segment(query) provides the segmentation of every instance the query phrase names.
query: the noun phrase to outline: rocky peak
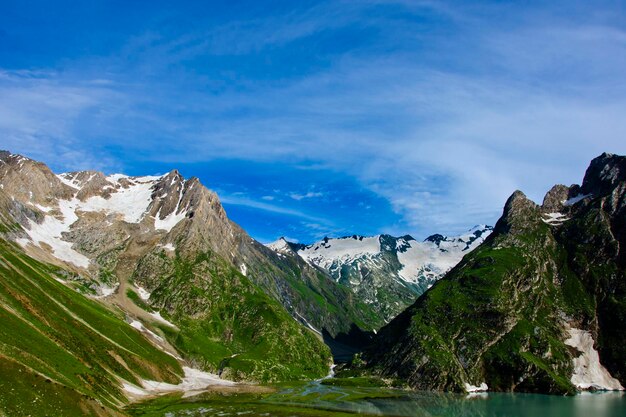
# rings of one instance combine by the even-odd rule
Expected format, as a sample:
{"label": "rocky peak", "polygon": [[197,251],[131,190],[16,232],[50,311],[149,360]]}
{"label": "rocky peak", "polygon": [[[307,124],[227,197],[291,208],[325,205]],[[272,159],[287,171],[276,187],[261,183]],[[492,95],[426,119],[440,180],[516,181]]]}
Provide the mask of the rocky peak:
{"label": "rocky peak", "polygon": [[618,183],[626,181],[626,157],[612,154],[606,152],[592,160],[585,174],[581,190],[583,194],[589,194],[602,195],[610,193]]}
{"label": "rocky peak", "polygon": [[440,234],[434,234],[429,236],[423,241],[427,242],[431,242],[437,245],[439,245],[442,241],[446,239],[446,237]]}
{"label": "rocky peak", "polygon": [[504,207],[503,214],[496,224],[494,232],[498,234],[507,233],[515,234],[524,230],[529,222],[540,220],[537,204],[530,200],[526,196],[522,191],[516,190],[507,200]]}
{"label": "rocky peak", "polygon": [[11,153],[3,150],[0,154],[0,187],[9,195],[19,202],[28,205],[49,206],[53,205],[54,200],[60,198],[70,198],[73,193],[73,189],[65,184],[58,178],[54,174],[45,164],[32,160],[23,156]]}
{"label": "rocky peak", "polygon": [[580,186],[575,184],[568,187],[561,184],[559,184],[554,186],[546,193],[541,206],[543,212],[548,213],[561,212],[565,207],[567,202],[575,198],[581,194]]}

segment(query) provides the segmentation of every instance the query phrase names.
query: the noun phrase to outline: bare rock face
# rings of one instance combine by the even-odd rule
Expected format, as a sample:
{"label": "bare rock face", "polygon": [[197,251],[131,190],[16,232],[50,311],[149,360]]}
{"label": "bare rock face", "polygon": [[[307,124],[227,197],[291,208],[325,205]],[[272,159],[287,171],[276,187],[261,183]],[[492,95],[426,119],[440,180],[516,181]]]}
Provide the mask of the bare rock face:
{"label": "bare rock face", "polygon": [[582,193],[585,194],[597,193],[599,195],[605,194],[610,191],[618,184],[626,180],[626,157],[603,152],[603,154],[592,160],[585,174],[582,185]]}
{"label": "bare rock face", "polygon": [[538,212],[538,207],[534,202],[527,198],[523,192],[516,190],[509,198],[505,204],[502,216],[498,221],[494,229],[495,233],[508,233],[514,236],[524,231],[526,225],[530,222],[537,223],[540,219]]}
{"label": "bare rock face", "polygon": [[21,203],[28,203],[32,205],[38,204],[47,207],[54,203],[55,199],[69,198],[72,194],[71,188],[62,183],[47,166],[42,163],[34,161],[21,155],[17,155],[4,151],[0,151],[0,178],[2,178],[2,187],[3,191]]}
{"label": "bare rock face", "polygon": [[560,212],[565,209],[567,202],[581,194],[581,187],[576,184],[569,186],[559,184],[552,187],[545,196],[541,207],[543,211],[547,213],[556,212]]}

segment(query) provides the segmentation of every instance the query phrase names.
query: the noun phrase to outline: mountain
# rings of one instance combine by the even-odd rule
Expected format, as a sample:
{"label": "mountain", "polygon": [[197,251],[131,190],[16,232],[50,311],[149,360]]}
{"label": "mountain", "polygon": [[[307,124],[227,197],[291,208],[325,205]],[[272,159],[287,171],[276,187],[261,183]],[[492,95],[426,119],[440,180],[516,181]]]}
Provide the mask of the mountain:
{"label": "mountain", "polygon": [[373,344],[355,362],[355,366],[383,376],[404,379],[412,388],[428,390],[474,391],[479,390],[534,392],[557,394],[572,393],[581,389],[622,389],[626,384],[626,346],[623,332],[626,327],[626,157],[604,154],[591,161],[581,186],[555,186],[546,195],[541,206],[536,204],[518,190],[506,202],[503,213],[490,236],[411,306],[379,332]]}
{"label": "mountain", "polygon": [[[180,366],[194,366],[235,380],[268,381],[317,378],[326,375],[331,361],[330,352],[321,339],[322,331],[332,337],[358,329],[369,330],[379,323],[372,309],[353,298],[351,291],[303,261],[286,259],[254,240],[228,218],[216,194],[202,185],[197,178],[185,179],[175,170],[164,175],[136,177],[90,171],[55,174],[43,163],[3,151],[0,155],[0,215],[4,220],[0,233],[2,244],[17,256],[55,270],[62,277],[64,290],[71,289],[76,296],[86,296],[138,329],[161,349],[180,358],[172,373],[180,372]],[[1,338],[0,343],[15,346],[7,338]],[[28,291],[20,302],[30,303]],[[36,359],[41,354],[25,349]],[[39,274],[27,278],[39,281]],[[11,261],[5,267],[15,268]],[[18,315],[12,310],[6,314]]]}
{"label": "mountain", "polygon": [[[0,414],[9,416],[36,415],[119,415],[116,410],[129,402],[121,382],[140,386],[142,380],[157,380],[175,384],[184,376],[181,364],[157,343],[129,325],[122,312],[112,310],[98,302],[85,297],[66,285],[67,280],[73,278],[73,273],[53,265],[40,262],[24,254],[20,247],[2,238],[0,242],[0,367],[2,375],[0,379]],[[16,206],[0,189],[0,233],[5,234],[20,234],[20,227],[9,214]]]}
{"label": "mountain", "polygon": [[385,234],[369,237],[355,235],[341,238],[327,238],[310,245],[288,242],[283,237],[267,246],[278,253],[288,257],[299,257],[312,266],[318,268],[328,274],[337,282],[351,289],[359,300],[368,305],[379,315],[385,324],[409,306],[435,282],[490,235],[492,228],[488,225],[476,226],[461,236],[448,237],[437,234],[431,236],[420,242],[409,236],[396,237]]}

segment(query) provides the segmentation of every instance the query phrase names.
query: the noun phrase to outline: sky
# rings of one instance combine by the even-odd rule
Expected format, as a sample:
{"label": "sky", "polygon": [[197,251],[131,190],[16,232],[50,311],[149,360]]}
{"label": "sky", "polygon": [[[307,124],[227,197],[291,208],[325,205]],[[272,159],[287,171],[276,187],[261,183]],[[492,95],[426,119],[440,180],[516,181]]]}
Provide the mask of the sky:
{"label": "sky", "polygon": [[506,198],[517,188],[539,203],[553,183],[580,183],[590,160],[605,151],[626,154],[626,3],[622,1],[374,1],[67,1],[3,0],[0,9],[0,147],[47,163],[56,172],[89,169],[138,175],[163,173],[175,168],[187,177],[198,176],[203,184],[218,193],[230,217],[263,243],[285,236],[294,241],[309,242],[328,236],[391,234],[410,234],[420,240],[433,233],[458,234],[477,224],[495,224]]}

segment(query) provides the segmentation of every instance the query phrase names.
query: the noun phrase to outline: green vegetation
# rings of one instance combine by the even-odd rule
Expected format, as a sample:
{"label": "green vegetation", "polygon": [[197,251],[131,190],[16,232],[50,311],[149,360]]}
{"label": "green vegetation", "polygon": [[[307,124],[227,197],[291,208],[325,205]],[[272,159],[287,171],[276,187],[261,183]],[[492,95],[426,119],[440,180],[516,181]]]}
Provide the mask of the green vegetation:
{"label": "green vegetation", "polygon": [[154,311],[150,305],[142,299],[139,296],[135,291],[130,288],[126,290],[126,294],[129,299],[136,305],[144,310],[148,312],[152,312]]}
{"label": "green vegetation", "polygon": [[264,382],[311,379],[318,378],[327,374],[330,361],[330,353],[327,347],[311,332],[292,319],[279,303],[265,294],[247,278],[213,252],[197,253],[189,259],[178,255],[173,259],[165,257],[161,253],[151,254],[142,260],[132,279],[141,283],[142,272],[156,262],[161,263],[159,269],[165,274],[155,279],[160,284],[152,291],[151,303],[154,307],[167,312],[180,330],[176,332],[161,327],[169,341],[187,358],[207,369],[229,379]]}
{"label": "green vegetation", "polygon": [[[311,267],[303,259],[291,257],[281,257],[272,252],[272,262],[264,261],[256,264],[251,269],[250,279],[279,301],[289,309],[290,304],[297,305],[301,313],[308,317],[311,322],[316,328],[325,329],[332,335],[349,331],[353,323],[365,332],[380,328],[385,322],[382,316],[374,310],[372,306],[361,301],[359,297],[355,297],[351,289],[340,283],[335,282],[332,278]],[[283,292],[287,292],[291,301],[286,303]],[[277,294],[276,289],[277,284],[280,289]],[[269,281],[267,277],[275,277]]]}
{"label": "green vegetation", "polygon": [[370,376],[364,376],[360,377],[340,378],[331,378],[322,380],[321,384],[329,386],[356,387],[394,387],[402,385],[399,382],[390,380],[384,380],[378,377]]}
{"label": "green vegetation", "polygon": [[[548,226],[530,216],[530,220],[522,227],[518,223],[516,233],[496,236],[464,258],[462,262],[427,292],[406,312],[381,332],[379,345],[368,352],[365,358],[372,370],[385,376],[404,378],[416,388],[462,391],[466,382],[476,385],[484,380],[492,390],[555,393],[574,393],[575,389],[569,380],[572,370],[570,350],[563,342],[560,311],[566,311],[571,314],[589,314],[591,302],[580,282],[567,266],[565,252],[559,248]],[[405,350],[404,346],[411,346],[411,350]]]}
{"label": "green vegetation", "polygon": [[[156,348],[138,332],[123,321],[121,314],[112,311],[58,282],[57,278],[64,276],[63,271],[56,267],[38,262],[26,256],[12,244],[0,238],[0,359],[2,363],[2,383],[6,386],[0,403],[9,415],[57,415],[52,409],[68,409],[95,410],[97,403],[101,403],[107,413],[126,402],[120,386],[119,377],[137,385],[140,378],[176,383],[182,374],[182,370],[176,360]],[[34,406],[44,401],[50,401],[49,406]],[[42,388],[33,393],[33,386]]]}

